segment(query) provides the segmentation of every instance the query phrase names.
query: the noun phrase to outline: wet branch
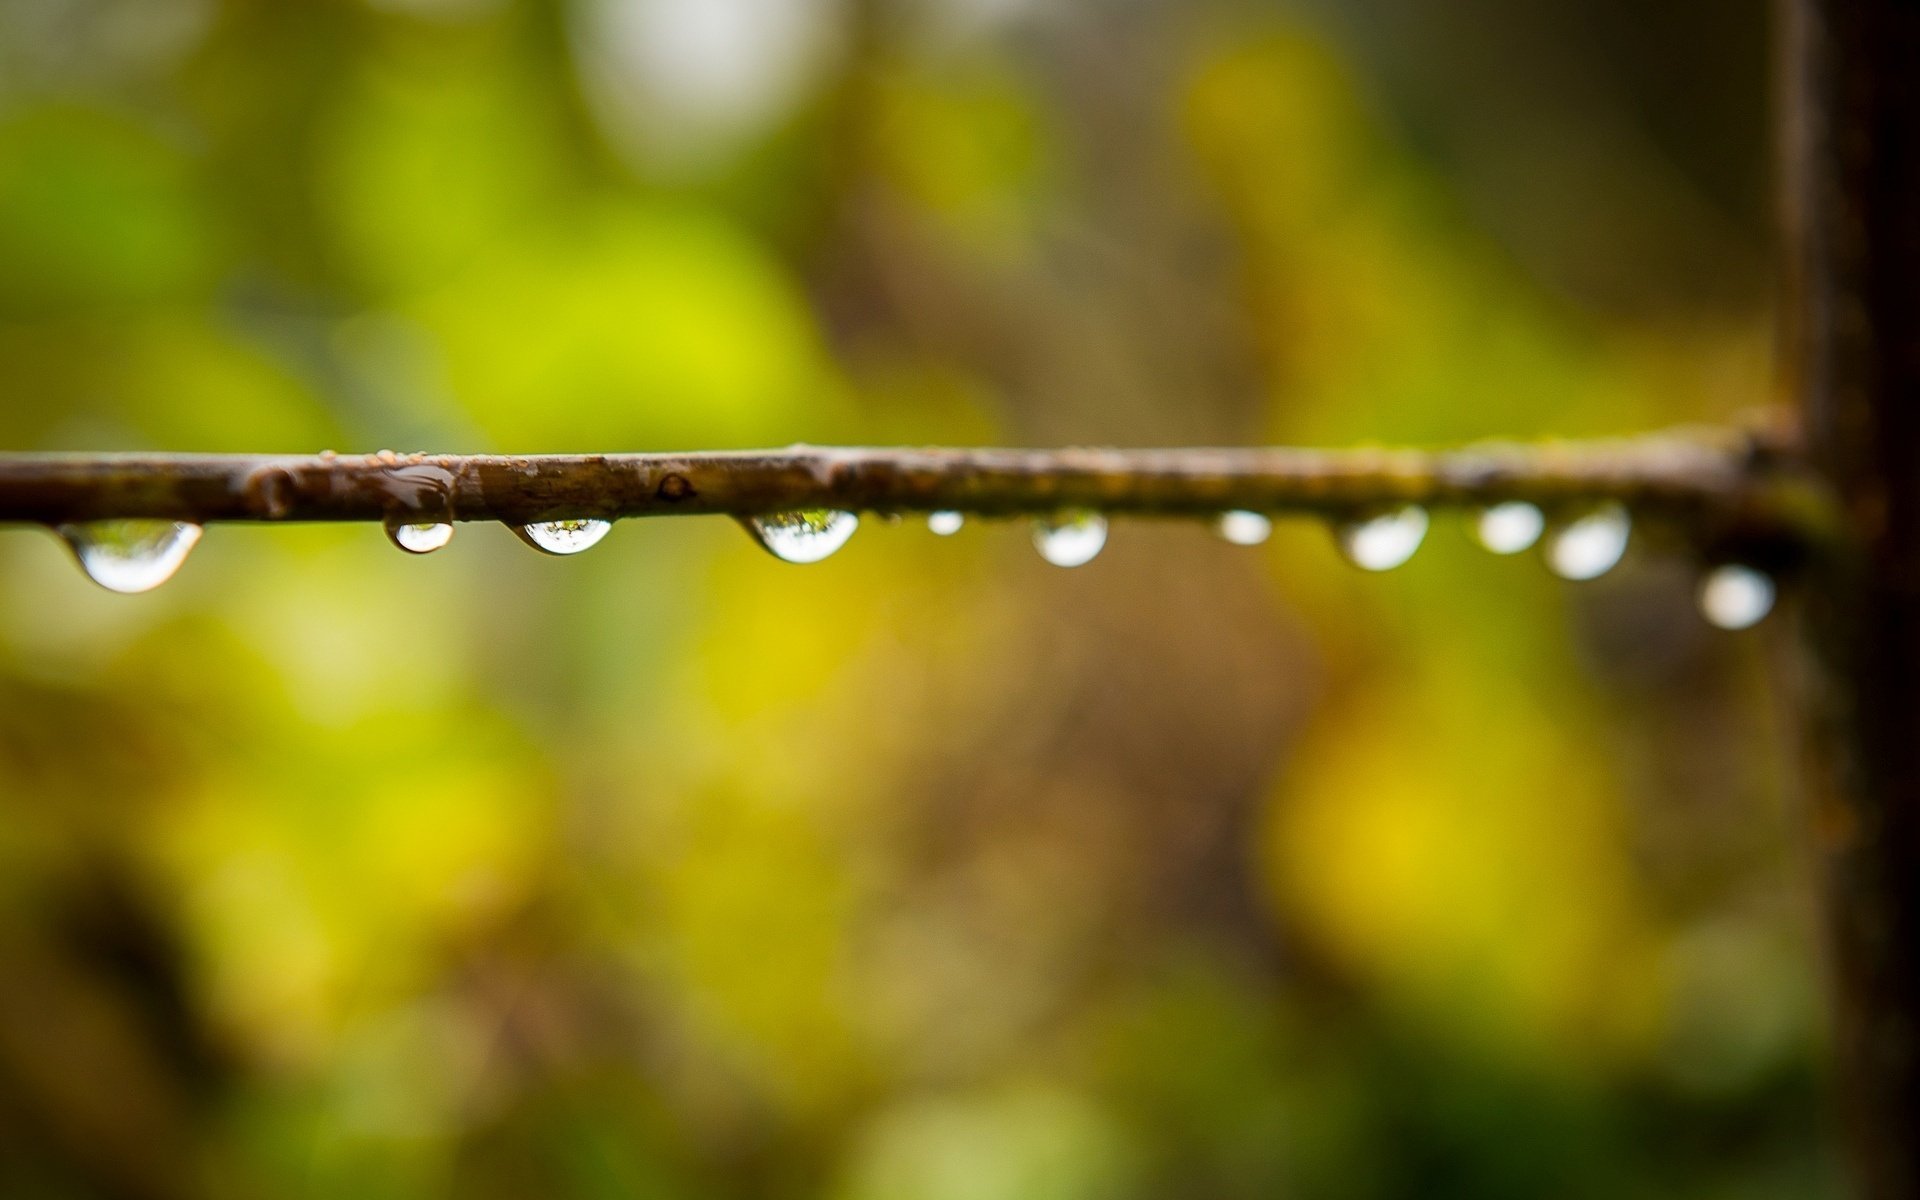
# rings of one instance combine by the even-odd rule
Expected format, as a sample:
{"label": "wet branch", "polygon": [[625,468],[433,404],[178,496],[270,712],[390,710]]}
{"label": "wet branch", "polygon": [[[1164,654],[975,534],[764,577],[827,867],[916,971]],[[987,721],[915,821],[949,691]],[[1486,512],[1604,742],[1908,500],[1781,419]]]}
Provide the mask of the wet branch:
{"label": "wet branch", "polygon": [[168,518],[193,522],[443,520],[533,521],[689,514],[749,514],[821,508],[890,512],[953,510],[992,517],[1084,508],[1139,515],[1205,515],[1229,509],[1344,515],[1400,503],[1463,507],[1520,499],[1554,511],[1611,500],[1723,533],[1773,534],[1817,525],[1818,506],[1792,457],[1771,438],[1732,429],[1705,429],[1618,440],[1485,445],[1442,451],[1362,449],[980,450],[793,447],[768,451],[552,456],[333,455],[305,456],[0,456],[0,521],[55,524],[121,517]]}

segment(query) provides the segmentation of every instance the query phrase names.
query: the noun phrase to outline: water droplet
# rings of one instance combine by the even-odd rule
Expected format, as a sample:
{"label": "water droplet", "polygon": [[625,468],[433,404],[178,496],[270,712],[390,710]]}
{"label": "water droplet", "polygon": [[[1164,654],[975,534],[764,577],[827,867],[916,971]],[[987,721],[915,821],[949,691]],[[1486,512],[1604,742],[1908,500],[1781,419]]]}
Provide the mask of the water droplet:
{"label": "water droplet", "polygon": [[173,576],[204,532],[199,525],[166,520],[144,519],[122,519],[58,526],[57,531],[69,545],[86,574],[99,585],[115,592],[130,594],[152,590]]}
{"label": "water droplet", "polygon": [[953,536],[964,526],[964,515],[956,511],[935,511],[928,514],[927,521],[929,530],[939,536]]}
{"label": "water droplet", "polygon": [[1235,545],[1246,546],[1258,545],[1268,540],[1272,531],[1272,521],[1262,513],[1245,510],[1231,510],[1220,515],[1216,521],[1216,530],[1223,539]]}
{"label": "water droplet", "polygon": [[1527,550],[1537,542],[1545,528],[1545,516],[1538,507],[1525,501],[1508,501],[1488,507],[1479,513],[1476,524],[1476,535],[1481,544],[1493,554],[1510,555]]}
{"label": "water droplet", "polygon": [[1702,581],[1698,595],[1701,611],[1710,623],[1724,630],[1742,630],[1754,626],[1770,613],[1776,600],[1776,584],[1766,573],[1738,564],[1726,564],[1713,569]]}
{"label": "water droplet", "polygon": [[612,528],[611,522],[598,519],[563,519],[514,527],[514,531],[531,546],[545,553],[560,556],[576,554],[591,548],[604,538]]}
{"label": "water droplet", "polygon": [[1073,511],[1035,519],[1033,525],[1034,544],[1044,559],[1055,566],[1072,567],[1083,565],[1098,555],[1106,542],[1108,523],[1104,515],[1089,511]]}
{"label": "water droplet", "polygon": [[387,535],[397,547],[411,554],[426,554],[437,550],[448,544],[453,537],[454,529],[451,523],[407,523],[393,522],[386,526]]}
{"label": "water droplet", "polygon": [[860,520],[854,513],[836,510],[806,510],[742,518],[742,523],[763,547],[782,561],[799,564],[815,563],[829,557],[848,541],[857,528]]}
{"label": "water droplet", "polygon": [[1628,544],[1631,522],[1627,509],[1611,502],[1569,523],[1554,536],[1547,549],[1547,561],[1550,569],[1562,578],[1573,581],[1591,580],[1607,573],[1620,561]]}
{"label": "water droplet", "polygon": [[1422,543],[1429,524],[1428,514],[1420,506],[1410,505],[1403,508],[1343,524],[1336,529],[1336,538],[1342,552],[1354,565],[1370,571],[1386,571],[1402,565],[1412,557]]}

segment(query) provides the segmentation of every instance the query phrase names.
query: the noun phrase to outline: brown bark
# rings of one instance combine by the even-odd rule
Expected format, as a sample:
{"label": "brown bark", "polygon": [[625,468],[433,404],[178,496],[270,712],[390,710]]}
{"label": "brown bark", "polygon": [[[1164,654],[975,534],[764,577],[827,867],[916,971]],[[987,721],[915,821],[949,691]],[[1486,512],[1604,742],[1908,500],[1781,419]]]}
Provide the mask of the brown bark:
{"label": "brown bark", "polygon": [[1233,509],[1342,515],[1390,504],[1475,505],[1522,498],[1552,509],[1616,500],[1711,528],[1716,536],[1762,541],[1812,520],[1818,509],[1788,460],[1753,435],[1720,429],[1619,441],[1480,447],[1451,451],[1255,449],[1113,450],[939,450],[792,448],[778,451],[530,457],[372,456],[0,456],[0,521],[63,523],[118,517],[156,517],[195,521],[500,520],[513,523],[564,518],[710,513],[748,514],[814,508],[891,511],[956,510],[994,516],[1084,507],[1119,513],[1202,515]]}
{"label": "brown bark", "polygon": [[1859,1191],[1878,1200],[1920,1197],[1920,585],[1920,4],[1909,0],[1784,0],[1787,92],[1784,129],[1788,370],[1803,405],[1810,460],[1835,495],[1846,538],[1819,560],[1809,581],[1806,628],[1815,672],[1810,708],[1814,840],[1823,870],[1841,1110]]}

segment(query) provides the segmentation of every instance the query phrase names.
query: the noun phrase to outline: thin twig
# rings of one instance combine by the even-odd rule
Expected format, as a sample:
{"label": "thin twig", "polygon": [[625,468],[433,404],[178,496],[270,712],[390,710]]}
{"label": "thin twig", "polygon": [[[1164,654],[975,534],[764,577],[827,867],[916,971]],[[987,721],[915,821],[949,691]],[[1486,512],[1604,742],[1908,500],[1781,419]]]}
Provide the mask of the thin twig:
{"label": "thin twig", "polygon": [[950,510],[999,517],[1080,508],[1141,515],[1194,516],[1234,509],[1342,516],[1390,505],[1476,506],[1521,499],[1555,510],[1611,501],[1714,530],[1755,536],[1808,525],[1816,511],[1789,456],[1758,434],[1706,428],[1609,441],[1488,444],[1446,451],[1364,449],[978,450],[790,447],[782,450],[664,454],[505,456],[396,455],[240,456],[113,455],[0,456],[0,521],[58,524],[121,517],[223,522],[494,520],[517,524],[544,520],[718,513],[737,515],[821,508],[891,512]]}

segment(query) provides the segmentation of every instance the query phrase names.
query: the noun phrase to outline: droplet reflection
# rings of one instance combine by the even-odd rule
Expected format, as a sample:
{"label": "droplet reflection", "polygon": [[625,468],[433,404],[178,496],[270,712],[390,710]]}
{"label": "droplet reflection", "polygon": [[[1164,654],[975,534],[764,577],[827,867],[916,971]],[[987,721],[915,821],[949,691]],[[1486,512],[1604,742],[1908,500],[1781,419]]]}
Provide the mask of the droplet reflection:
{"label": "droplet reflection", "polygon": [[1631,525],[1630,515],[1622,505],[1609,503],[1569,523],[1554,536],[1547,549],[1547,563],[1554,574],[1571,581],[1591,580],[1606,574],[1620,561],[1627,547]]}
{"label": "droplet reflection", "polygon": [[454,535],[454,529],[451,523],[391,523],[385,528],[390,539],[398,548],[412,554],[427,554],[446,546]]}
{"label": "droplet reflection", "polygon": [[579,553],[593,547],[606,536],[613,526],[609,521],[595,519],[563,519],[515,527],[515,532],[530,545],[547,554],[563,556]]}
{"label": "droplet reflection", "polygon": [[1428,528],[1428,513],[1419,506],[1410,505],[1397,510],[1342,524],[1335,529],[1336,540],[1344,556],[1356,566],[1369,571],[1386,571],[1402,565],[1410,559],[1421,545]]}
{"label": "droplet reflection", "polygon": [[1272,521],[1263,514],[1247,510],[1233,510],[1222,513],[1216,520],[1216,530],[1223,539],[1235,545],[1246,546],[1258,545],[1268,540],[1272,531]]}
{"label": "droplet reflection", "polygon": [[154,589],[174,575],[204,532],[198,524],[156,519],[122,519],[58,526],[57,531],[68,544],[86,575],[102,587],[124,594],[136,594]]}
{"label": "droplet reflection", "polygon": [[1713,569],[1702,581],[1698,595],[1700,610],[1710,623],[1724,630],[1743,630],[1756,625],[1772,611],[1776,597],[1776,586],[1773,580],[1762,572],[1740,564],[1726,564]]}
{"label": "droplet reflection", "polygon": [[1107,540],[1108,522],[1104,515],[1090,511],[1072,511],[1034,519],[1032,533],[1035,546],[1045,561],[1060,567],[1076,567],[1089,562],[1099,554]]}
{"label": "droplet reflection", "polygon": [[1475,529],[1476,535],[1482,546],[1494,554],[1511,555],[1525,551],[1537,542],[1545,528],[1545,516],[1536,505],[1523,501],[1508,501],[1486,508],[1479,514]]}
{"label": "droplet reflection", "polygon": [[857,529],[859,518],[851,512],[835,510],[807,510],[772,514],[744,518],[741,522],[762,546],[776,557],[789,563],[806,564],[821,561],[839,550]]}
{"label": "droplet reflection", "polygon": [[934,511],[927,516],[927,524],[930,532],[943,537],[955,535],[964,526],[964,515],[956,511]]}

